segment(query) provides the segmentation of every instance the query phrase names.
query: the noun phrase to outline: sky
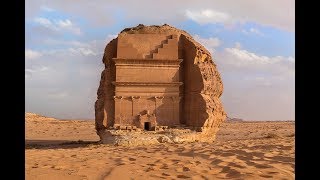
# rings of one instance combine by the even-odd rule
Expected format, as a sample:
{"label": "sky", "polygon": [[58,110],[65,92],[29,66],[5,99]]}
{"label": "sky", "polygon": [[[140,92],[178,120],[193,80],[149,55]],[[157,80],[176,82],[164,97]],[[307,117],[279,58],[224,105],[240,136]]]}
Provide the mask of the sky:
{"label": "sky", "polygon": [[94,119],[94,103],[97,97],[96,93],[104,66],[102,62],[103,52],[106,44],[125,28],[135,26],[139,24],[150,25],[160,25],[167,24],[186,31],[210,51],[223,80],[224,90],[221,100],[228,116],[240,118],[247,120],[295,120],[295,5],[294,0],[243,0],[239,1],[225,0],[178,0],[174,1],[164,0],[160,1],[146,0],[133,1],[127,0],[97,0],[93,1],[81,0],[74,1],[68,0],[47,1],[43,0],[26,0],[25,15],[25,112],[32,112],[47,116],[65,119]]}

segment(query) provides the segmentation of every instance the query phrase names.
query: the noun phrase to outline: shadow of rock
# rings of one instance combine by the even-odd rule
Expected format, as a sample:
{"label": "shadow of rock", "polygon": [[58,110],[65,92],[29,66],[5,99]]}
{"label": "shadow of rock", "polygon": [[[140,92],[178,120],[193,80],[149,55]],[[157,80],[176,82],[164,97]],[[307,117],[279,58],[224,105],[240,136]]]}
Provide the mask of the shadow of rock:
{"label": "shadow of rock", "polygon": [[266,164],[258,164],[254,162],[250,161],[246,161],[248,162],[244,162],[249,166],[253,166],[260,169],[273,168],[273,166]]}
{"label": "shadow of rock", "polygon": [[226,173],[226,177],[231,178],[237,178],[241,177],[241,173],[238,171],[231,168],[227,166],[223,168],[220,173]]}
{"label": "shadow of rock", "polygon": [[76,141],[60,140],[25,140],[25,149],[71,149],[76,148],[87,147],[90,145],[96,145],[101,144],[100,141],[84,141],[80,140]]}
{"label": "shadow of rock", "polygon": [[191,177],[189,177],[184,175],[177,175],[177,178],[187,179]]}
{"label": "shadow of rock", "polygon": [[247,167],[243,166],[237,164],[233,162],[231,162],[228,164],[229,165],[227,166],[240,168],[243,169]]}
{"label": "shadow of rock", "polygon": [[216,159],[212,161],[211,164],[213,165],[217,165],[222,162],[223,162],[223,161],[219,159]]}
{"label": "shadow of rock", "polygon": [[294,158],[290,157],[281,156],[277,155],[279,156],[270,157],[271,159],[279,162],[285,163],[289,163],[294,162]]}

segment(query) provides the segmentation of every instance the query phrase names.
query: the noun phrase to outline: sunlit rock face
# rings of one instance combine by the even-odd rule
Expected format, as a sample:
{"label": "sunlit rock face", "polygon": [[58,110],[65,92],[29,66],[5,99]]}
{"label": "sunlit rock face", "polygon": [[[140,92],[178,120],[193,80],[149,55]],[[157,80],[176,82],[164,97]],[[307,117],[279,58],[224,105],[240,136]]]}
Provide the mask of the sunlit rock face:
{"label": "sunlit rock face", "polygon": [[135,27],[125,29],[118,34],[118,37],[110,41],[107,45],[104,52],[103,61],[105,68],[101,75],[101,79],[97,94],[98,96],[95,105],[95,119],[97,132],[100,137],[109,129],[113,129],[135,131],[155,131],[171,129],[182,127],[193,130],[198,133],[198,138],[203,139],[214,140],[217,131],[220,125],[226,118],[226,114],[224,111],[220,98],[223,91],[223,86],[221,78],[210,52],[197,42],[186,32],[165,24],[162,26],[149,26],[139,25]]}

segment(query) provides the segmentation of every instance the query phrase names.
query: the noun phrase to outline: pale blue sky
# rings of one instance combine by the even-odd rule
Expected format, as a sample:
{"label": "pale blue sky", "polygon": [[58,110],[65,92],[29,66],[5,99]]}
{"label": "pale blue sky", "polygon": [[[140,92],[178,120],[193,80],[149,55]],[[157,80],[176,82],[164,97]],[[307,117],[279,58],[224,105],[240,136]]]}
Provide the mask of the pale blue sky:
{"label": "pale blue sky", "polygon": [[290,0],[275,1],[249,0],[237,1],[236,5],[232,0],[219,1],[213,0],[193,1],[189,0],[179,1],[159,1],[142,0],[138,1],[87,1],[83,0],[75,1],[55,1],[27,0],[26,5],[25,27],[26,39],[25,55],[26,71],[26,112],[33,112],[59,118],[79,118],[94,119],[94,103],[96,99],[96,91],[99,84],[100,74],[103,69],[102,58],[105,45],[123,29],[140,24],[151,25],[161,25],[166,23],[186,31],[207,48],[211,52],[221,74],[224,84],[223,103],[228,116],[251,120],[283,120],[294,119],[295,92],[294,88],[295,70],[295,38],[294,1]]}

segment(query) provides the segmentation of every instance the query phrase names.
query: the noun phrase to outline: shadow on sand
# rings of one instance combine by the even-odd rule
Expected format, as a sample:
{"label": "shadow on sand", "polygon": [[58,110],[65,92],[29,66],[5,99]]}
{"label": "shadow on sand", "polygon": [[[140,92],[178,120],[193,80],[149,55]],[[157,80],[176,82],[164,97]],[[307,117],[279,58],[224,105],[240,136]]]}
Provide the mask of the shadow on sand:
{"label": "shadow on sand", "polygon": [[101,143],[100,141],[84,141],[80,140],[76,141],[60,140],[25,140],[25,149],[69,149],[76,148],[87,147],[90,145],[97,145]]}

